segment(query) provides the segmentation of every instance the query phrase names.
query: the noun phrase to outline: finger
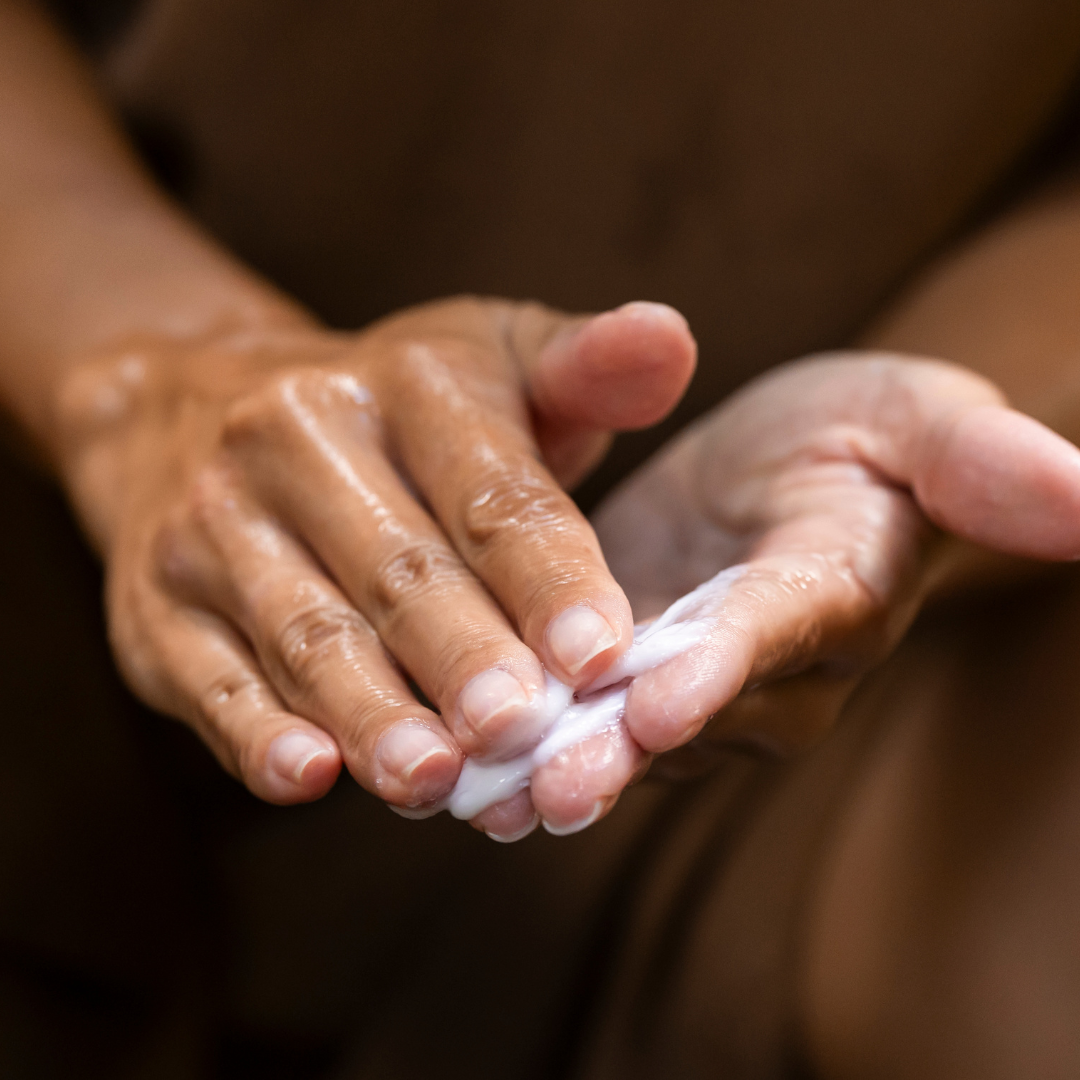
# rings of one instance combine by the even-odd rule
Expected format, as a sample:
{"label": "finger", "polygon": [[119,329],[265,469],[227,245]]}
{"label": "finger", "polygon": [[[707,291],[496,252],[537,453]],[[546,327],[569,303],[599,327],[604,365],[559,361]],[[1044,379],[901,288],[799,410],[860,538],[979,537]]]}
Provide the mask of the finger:
{"label": "finger", "polygon": [[527,377],[538,444],[546,464],[565,487],[572,487],[606,451],[611,432],[650,427],[669,413],[685,392],[696,366],[696,343],[683,316],[665,304],[635,302],[595,316],[571,320],[538,305],[520,305],[511,316],[511,343]]}
{"label": "finger", "polygon": [[506,843],[515,842],[531,834],[541,821],[535,810],[529,789],[519,792],[509,799],[488,808],[472,819],[471,824],[497,842]]}
{"label": "finger", "polygon": [[310,546],[353,605],[367,619],[384,645],[440,710],[452,734],[465,753],[516,754],[537,741],[543,719],[539,706],[545,676],[535,655],[524,645],[488,592],[466,566],[387,461],[377,441],[364,435],[364,407],[357,408],[355,380],[318,371],[284,377],[267,393],[230,417],[227,436],[231,451],[243,464],[244,474],[265,502]]}
{"label": "finger", "polygon": [[1080,449],[1024,414],[996,406],[975,406],[940,421],[924,451],[897,473],[909,480],[921,507],[937,525],[964,538],[1007,554],[1054,561],[1080,559]]}
{"label": "finger", "polygon": [[[689,384],[696,365],[696,343],[683,315],[667,305],[637,300],[601,314],[570,320],[534,305],[522,305],[515,314],[512,335],[514,349],[525,371],[535,409],[545,421],[623,430],[646,427],[658,422],[676,405]],[[551,335],[552,322],[560,327]]]}
{"label": "finger", "polygon": [[[894,482],[910,488],[926,515],[939,526],[964,538],[1008,554],[1051,560],[1080,558],[1080,450],[1033,419],[1006,407],[999,389],[971,371],[944,363],[881,355],[868,361],[822,359],[786,376],[796,382],[803,414],[818,423],[826,416],[846,443],[845,452],[875,467]],[[846,382],[855,392],[844,392],[844,371],[858,375]],[[828,398],[818,409],[814,402]]]}
{"label": "finger", "polygon": [[152,610],[138,649],[120,649],[121,656],[153,656],[153,661],[125,665],[127,672],[147,700],[156,707],[191,724],[228,772],[242,781],[254,795],[272,803],[291,804],[319,799],[332,787],[340,769],[341,757],[335,741],[317,726],[290,712],[261,674],[249,650],[225,622],[207,612],[177,606],[164,599],[148,602]]}
{"label": "finger", "polygon": [[293,709],[335,736],[350,772],[364,787],[397,805],[415,807],[435,802],[451,790],[460,770],[461,754],[438,716],[418,703],[387,655],[373,629],[326,576],[305,549],[273,521],[249,507],[214,471],[209,471],[200,479],[201,529],[173,529],[160,544],[168,585],[223,613],[243,632],[278,693]]}
{"label": "finger", "polygon": [[[714,729],[788,749],[809,744],[820,734],[822,715],[834,716],[832,696],[823,693],[818,706],[807,707],[808,697],[793,698],[788,690],[807,686],[794,677],[815,670],[814,687],[850,686],[852,676],[883,656],[902,634],[918,609],[915,568],[926,533],[920,534],[918,517],[910,514],[908,540],[901,539],[903,528],[885,529],[896,545],[892,550],[871,540],[862,551],[856,546],[832,548],[806,532],[804,550],[752,558],[703,618],[708,631],[700,643],[633,680],[628,694],[625,721],[633,737],[646,751],[661,752],[683,745],[699,733],[711,717],[717,716]],[[775,709],[733,704],[748,687],[759,705],[771,701]],[[880,558],[867,564],[867,550],[878,550]],[[765,687],[782,688],[769,696],[762,693]]]}
{"label": "finger", "polygon": [[611,810],[623,789],[631,783],[641,770],[645,755],[621,722],[561,751],[533,774],[531,784],[532,801],[548,832],[562,836],[580,831],[599,820]]}
{"label": "finger", "polygon": [[591,526],[537,459],[535,449],[519,418],[491,407],[482,394],[467,392],[462,370],[478,346],[429,342],[406,345],[395,371],[396,387],[386,419],[389,444],[467,564],[496,597],[526,642],[559,677],[577,687],[589,681],[630,643],[633,621],[627,600],[607,569]]}

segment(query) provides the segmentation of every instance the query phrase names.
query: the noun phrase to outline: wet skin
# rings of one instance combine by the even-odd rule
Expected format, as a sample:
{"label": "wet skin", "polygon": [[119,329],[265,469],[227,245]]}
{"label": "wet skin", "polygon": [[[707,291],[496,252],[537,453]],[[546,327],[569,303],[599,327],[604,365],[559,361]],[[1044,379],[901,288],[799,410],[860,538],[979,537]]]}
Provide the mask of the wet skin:
{"label": "wet skin", "polygon": [[[452,787],[465,753],[510,754],[540,737],[531,698],[546,666],[576,688],[590,683],[630,645],[632,612],[646,617],[730,562],[750,563],[708,642],[639,680],[630,691],[624,726],[565,751],[536,773],[531,789],[473,822],[505,839],[544,821],[562,831],[603,814],[655,753],[685,746],[717,715],[708,732],[801,747],[829,725],[857,676],[893,646],[938,574],[936,527],[1005,552],[1055,560],[1080,555],[1080,456],[1070,444],[1003,406],[1000,394],[977,375],[944,365],[853,354],[847,361],[804,361],[759,380],[716,411],[614,496],[596,519],[602,545],[563,491],[597,461],[612,431],[652,424],[674,406],[694,367],[694,342],[683,319],[667,307],[637,304],[587,321],[528,305],[459,299],[404,312],[357,334],[333,333],[219,247],[154,189],[62,41],[29,6],[0,0],[0,131],[7,151],[0,174],[0,396],[67,490],[107,566],[110,629],[118,662],[133,687],[151,704],[188,722],[255,795],[284,804],[320,797],[345,765],[360,782],[398,808],[425,807]],[[1040,356],[1050,369],[1074,356],[1077,266],[1071,239],[1076,199],[960,268],[961,297],[941,307],[933,282],[915,324],[893,323],[891,348],[988,364],[1011,393],[1027,388]],[[421,706],[407,675],[439,711]]]}
{"label": "wet skin", "polygon": [[1080,451],[1044,426],[1005,406],[1001,393],[975,373],[939,362],[887,354],[853,352],[808,358],[761,377],[685,434],[611,497],[594,519],[609,565],[641,618],[653,615],[722,567],[743,562],[745,570],[731,585],[713,631],[706,641],[633,681],[627,703],[624,731],[605,732],[560,756],[533,777],[534,798],[545,799],[551,789],[576,791],[581,818],[605,812],[649,756],[694,743],[689,752],[669,755],[669,769],[708,757],[708,744],[744,738],[784,751],[807,747],[829,729],[857,681],[895,647],[929,593],[969,558],[972,542],[986,550],[1044,560],[1068,560],[1080,556]]}
{"label": "wet skin", "polygon": [[[109,565],[108,603],[115,646],[127,678],[149,702],[193,724],[224,764],[261,797],[286,804],[321,797],[344,764],[359,782],[397,807],[419,808],[445,795],[458,776],[463,754],[516,753],[539,737],[534,705],[546,667],[574,686],[585,685],[630,637],[630,608],[605,566],[595,535],[544,463],[571,479],[603,452],[610,428],[650,422],[673,406],[693,370],[694,344],[680,315],[660,305],[636,304],[590,319],[561,317],[538,306],[459,300],[407,312],[357,335],[338,335],[313,327],[229,334],[191,345],[138,340],[78,364],[63,386],[58,408],[74,490]],[[410,675],[438,712],[422,705],[408,684]],[[558,820],[560,794],[538,808]]]}
{"label": "wet skin", "polygon": [[[110,555],[109,605],[118,652],[129,680],[157,706],[187,719],[257,795],[282,803],[317,798],[332,784],[343,761],[360,782],[392,804],[415,810],[442,798],[456,780],[464,753],[512,755],[537,742],[542,664],[573,686],[584,687],[625,649],[632,616],[588,526],[537,459],[541,445],[573,471],[588,461],[562,452],[586,425],[565,415],[577,400],[606,401],[603,393],[574,394],[532,424],[526,394],[543,399],[552,369],[561,388],[618,372],[620,392],[637,372],[647,391],[666,379],[672,404],[692,366],[692,344],[677,314],[641,304],[589,321],[566,321],[543,310],[458,300],[400,316],[361,335],[339,338],[321,331],[237,334],[176,352],[136,345],[79,366],[66,384],[61,406],[76,483]],[[561,832],[603,815],[652,754],[688,743],[714,713],[712,731],[799,747],[826,728],[859,673],[886,654],[912,619],[933,567],[930,522],[1008,552],[1057,559],[1080,555],[1080,502],[1080,451],[1008,408],[985,380],[946,365],[887,356],[806,360],[760,380],[700,424],[610,502],[598,518],[610,555],[641,610],[726,564],[746,562],[710,639],[633,683],[624,725],[593,736],[538,769],[530,791],[480,814],[474,824],[499,838],[519,837],[540,817]],[[420,705],[402,674],[410,673],[439,713]],[[563,640],[568,611],[586,630]],[[760,708],[773,682],[780,692],[776,709]],[[725,711],[747,683],[757,688],[737,706]]]}

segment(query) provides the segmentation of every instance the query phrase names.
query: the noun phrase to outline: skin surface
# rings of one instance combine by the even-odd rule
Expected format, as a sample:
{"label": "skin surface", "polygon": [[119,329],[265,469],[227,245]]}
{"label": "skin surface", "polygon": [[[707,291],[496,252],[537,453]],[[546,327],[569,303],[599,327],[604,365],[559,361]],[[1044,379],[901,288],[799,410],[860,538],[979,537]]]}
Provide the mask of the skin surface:
{"label": "skin surface", "polygon": [[[114,131],[77,64],[43,20],[19,4],[0,5],[0,123],[10,154],[0,179],[0,224],[8,241],[0,269],[0,387],[10,410],[64,482],[107,568],[110,623],[119,666],[144,700],[194,725],[226,767],[263,798],[286,803],[318,798],[331,786],[343,761],[362,784],[400,807],[418,806],[443,795],[455,780],[463,752],[511,751],[534,736],[527,699],[541,680],[540,660],[578,686],[631,639],[630,607],[606,568],[591,529],[559,486],[579,478],[603,452],[611,430],[654,423],[674,405],[694,370],[695,345],[681,316],[660,305],[636,304],[588,321],[525,305],[462,300],[399,315],[357,335],[333,333],[218,249],[155,190]],[[408,672],[444,719],[416,700],[402,671]],[[558,822],[562,809],[557,794],[541,811]]]}
{"label": "skin surface", "polygon": [[[631,613],[645,618],[727,562],[751,562],[715,640],[634,686],[624,738],[599,737],[557,758],[526,792],[474,822],[500,839],[518,838],[543,817],[559,829],[601,816],[659,751],[671,769],[700,767],[714,739],[749,738],[783,748],[807,746],[831,725],[861,677],[889,653],[929,595],[975,582],[1021,581],[1036,561],[1080,556],[1080,460],[1074,446],[1004,404],[1007,399],[1071,438],[1079,433],[1074,356],[1080,336],[1080,197],[1066,186],[998,222],[927,273],[867,337],[868,352],[803,360],[761,378],[693,428],[612,497],[595,520],[600,544],[562,492],[599,456],[611,430],[649,424],[673,405],[691,373],[695,348],[684,323],[670,309],[641,304],[585,322],[528,305],[459,299],[401,314],[357,334],[331,333],[201,234],[147,182],[63,45],[28,7],[0,2],[0,222],[0,392],[9,411],[64,484],[108,568],[110,621],[117,659],[131,683],[150,703],[187,721],[255,793],[279,803],[318,798],[345,764],[360,782],[400,807],[423,805],[452,784],[461,754],[531,739],[527,706],[509,694],[485,732],[470,726],[462,700],[475,677],[501,671],[528,689],[544,661],[583,685],[628,643]],[[899,877],[931,913],[956,878],[908,871],[941,828],[932,813],[905,829],[935,767],[935,793],[1010,777],[1009,739],[988,771],[961,754],[981,733],[945,700],[898,726],[888,769],[869,773],[859,798],[876,810],[864,829],[854,813],[823,886],[815,893],[804,990],[811,1041],[824,1075],[959,1075],[919,1061],[886,1074],[880,1062],[985,977],[977,964],[944,990],[913,964],[904,998],[927,1005],[913,1021],[889,1004],[891,951],[939,955],[925,925],[889,913]],[[1010,879],[1025,897],[1072,895],[1054,885],[1074,834],[1049,813],[1028,830],[1041,857]],[[1037,786],[1046,799],[1075,789],[1069,701],[1039,713],[1033,743],[1057,767]],[[583,608],[601,615],[613,639],[570,672],[550,628],[564,611]],[[1030,649],[1042,658],[1076,640],[1074,595]],[[1073,914],[1065,905],[1019,921],[1049,939]],[[985,825],[1001,784],[965,804],[965,820]],[[1001,850],[990,827],[975,829],[988,866]],[[417,754],[395,758],[386,740],[396,730]],[[1070,656],[1048,665],[1040,685],[1055,685]],[[960,887],[977,891],[982,879],[959,868]],[[1018,656],[1005,649],[993,668],[1010,671]],[[998,912],[979,941],[1000,941]],[[420,705],[403,668],[440,713]],[[476,697],[498,703],[491,679]]]}
{"label": "skin surface", "polygon": [[[114,640],[126,676],[146,700],[192,723],[225,764],[258,795],[279,803],[318,798],[334,782],[341,760],[364,786],[399,806],[416,808],[442,796],[457,777],[462,753],[513,752],[537,735],[528,706],[544,678],[537,657],[577,685],[593,676],[602,654],[581,661],[560,644],[558,618],[567,608],[599,618],[610,650],[630,631],[629,608],[606,569],[591,529],[538,460],[522,385],[529,369],[564,363],[565,352],[623,350],[627,368],[654,333],[672,353],[660,366],[689,370],[693,342],[670,310],[639,304],[579,326],[538,309],[460,300],[400,316],[357,336],[334,335],[321,330],[237,334],[194,345],[137,344],[81,365],[65,384],[60,406],[77,496],[113,569],[108,586]],[[439,714],[421,705],[402,675],[407,670]],[[544,433],[559,454],[568,440],[557,429]]]}
{"label": "skin surface", "polygon": [[[635,304],[587,321],[527,305],[461,299],[402,313],[357,334],[331,333],[204,237],[146,181],[63,46],[28,8],[1,4],[3,135],[15,152],[0,177],[0,223],[13,239],[0,266],[0,386],[10,409],[60,475],[107,566],[111,636],[122,672],[145,701],[192,724],[226,767],[260,797],[286,804],[320,797],[343,764],[366,787],[401,808],[423,808],[452,787],[464,753],[515,754],[539,737],[531,701],[541,683],[541,662],[575,687],[587,684],[630,643],[632,612],[589,527],[559,487],[578,481],[601,456],[612,431],[655,423],[674,406],[694,369],[694,343],[682,318],[662,305]],[[488,811],[473,823],[496,837],[521,836],[540,817],[560,831],[600,818],[655,754],[690,742],[714,713],[713,732],[799,748],[825,731],[860,673],[889,652],[912,618],[932,576],[930,522],[1006,552],[1059,559],[1080,553],[1071,524],[1046,540],[1045,521],[1075,500],[1078,455],[1069,445],[1005,409],[992,386],[944,366],[871,358],[799,365],[755,383],[684,437],[610,503],[599,519],[608,553],[646,616],[731,561],[751,562],[717,638],[638,682],[628,703],[627,726],[563,752],[535,775],[531,796]],[[47,317],[60,295],[64,319]],[[409,677],[438,712],[415,697]]]}
{"label": "skin surface", "polygon": [[[999,393],[970,369],[994,379],[1016,405],[1074,441],[1080,433],[1075,363],[1080,331],[1080,196],[1071,181],[1057,185],[1015,209],[932,266],[865,337],[879,376],[895,377],[894,353],[957,356],[970,370],[918,364],[899,373],[947,380],[960,413],[942,452],[897,471],[899,444],[860,438],[847,446],[903,482],[877,492],[902,508],[911,488],[932,519],[985,542],[1015,555],[999,555],[923,524],[908,585],[937,608],[845,707],[856,672],[814,670],[744,693],[687,747],[684,770],[708,765],[711,736],[739,729],[771,732],[795,715],[825,724],[841,716],[839,736],[792,762],[774,800],[749,822],[713,879],[707,910],[688,927],[656,1026],[657,1076],[680,1058],[701,1065],[747,1054],[746,1075],[776,1075],[789,1042],[797,1042],[813,1075],[825,1077],[1074,1077],[1080,1062],[1077,1028],[1076,838],[1078,834],[1076,709],[1080,600],[1075,566],[1053,569],[1045,559],[1067,557],[1078,514],[1068,455],[1017,414],[997,412]],[[732,539],[730,500],[696,453],[709,440],[723,449],[721,430],[706,423],[626,484],[596,518],[609,563],[637,609],[652,610],[687,587],[685,563],[696,553],[710,564]],[[797,390],[801,364],[770,374],[726,405],[746,415],[768,383]],[[818,416],[847,411],[845,363],[826,356],[815,362],[836,391]],[[947,459],[959,465],[968,449],[966,474],[984,480],[989,501],[949,493]],[[627,1037],[609,1066],[589,1075],[634,1076],[642,1048]],[[661,522],[650,534],[627,538],[618,524],[649,505]],[[994,476],[995,447],[987,419],[1011,442],[1005,470]],[[852,507],[875,497],[861,482],[847,486]],[[1039,524],[1026,538],[1048,546],[1023,553],[1026,514]],[[836,766],[850,753],[859,763],[849,776]],[[725,461],[737,460],[742,448],[732,441]],[[886,644],[879,628],[862,640]]]}

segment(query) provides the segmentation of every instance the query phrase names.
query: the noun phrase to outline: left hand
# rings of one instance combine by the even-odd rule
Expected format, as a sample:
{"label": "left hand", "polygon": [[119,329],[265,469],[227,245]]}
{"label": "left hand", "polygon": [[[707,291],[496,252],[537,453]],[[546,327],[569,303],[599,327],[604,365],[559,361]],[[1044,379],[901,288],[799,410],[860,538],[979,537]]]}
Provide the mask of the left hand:
{"label": "left hand", "polygon": [[996,387],[969,371],[948,364],[884,354],[852,353],[813,357],[779,368],[752,383],[679,438],[611,497],[593,521],[610,566],[640,618],[657,614],[673,600],[726,566],[745,562],[747,569],[730,590],[714,633],[700,645],[636,680],[628,697],[625,735],[602,735],[552,761],[533,777],[534,796],[550,802],[549,790],[574,800],[582,819],[606,812],[649,755],[682,746],[706,730],[709,740],[753,739],[784,750],[808,746],[828,729],[861,676],[893,649],[913,620],[940,564],[941,530],[998,552],[1042,560],[1080,558],[1080,450],[1039,423],[1008,408]]}

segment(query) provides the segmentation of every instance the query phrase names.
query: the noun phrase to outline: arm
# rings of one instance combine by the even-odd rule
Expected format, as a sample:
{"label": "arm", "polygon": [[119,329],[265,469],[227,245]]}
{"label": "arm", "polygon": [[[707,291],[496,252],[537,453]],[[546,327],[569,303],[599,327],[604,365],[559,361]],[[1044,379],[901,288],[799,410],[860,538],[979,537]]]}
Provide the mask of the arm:
{"label": "arm", "polygon": [[52,27],[28,4],[5,0],[0,5],[0,230],[4,242],[0,257],[0,391],[5,405],[55,462],[55,389],[84,356],[142,334],[197,339],[228,329],[313,325],[311,316],[208,239],[155,187],[100,104],[90,75]]}

